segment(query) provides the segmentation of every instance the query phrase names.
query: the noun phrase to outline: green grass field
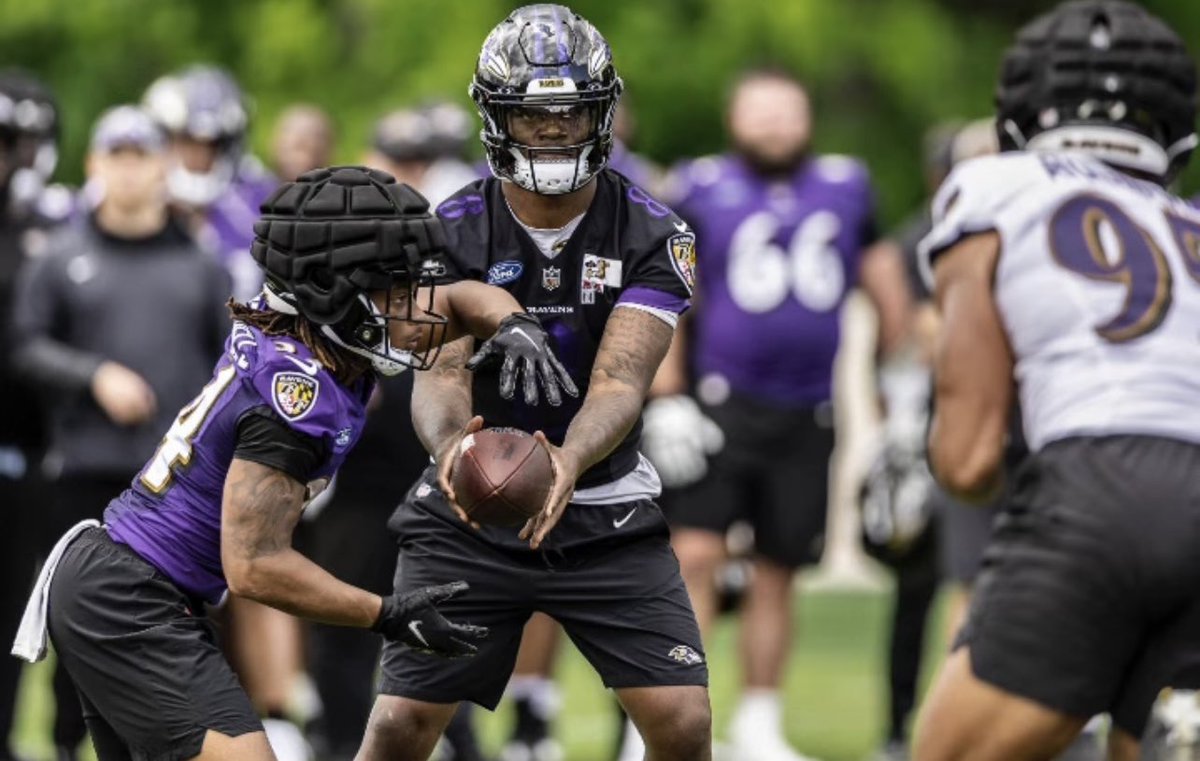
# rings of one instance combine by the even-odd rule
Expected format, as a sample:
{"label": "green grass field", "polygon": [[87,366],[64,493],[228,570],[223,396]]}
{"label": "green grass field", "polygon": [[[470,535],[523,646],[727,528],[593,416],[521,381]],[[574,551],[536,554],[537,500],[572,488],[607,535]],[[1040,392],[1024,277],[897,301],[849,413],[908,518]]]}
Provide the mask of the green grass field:
{"label": "green grass field", "polygon": [[[797,749],[824,761],[859,761],[878,744],[885,719],[885,628],[891,599],[882,593],[861,591],[824,591],[800,595],[795,618],[796,642],[785,679],[787,734]],[[570,761],[609,761],[617,725],[611,697],[589,666],[568,643],[558,669],[564,703],[557,729]],[[722,621],[708,647],[716,737],[721,739],[738,697],[738,667],[735,648],[736,628],[731,618]],[[48,667],[44,664],[27,672],[17,728],[18,749],[39,760],[50,759]],[[495,715],[479,711],[479,725],[485,746],[490,752],[499,748],[510,722],[504,705]],[[935,615],[927,648],[925,675],[930,674],[941,651],[939,615]]]}

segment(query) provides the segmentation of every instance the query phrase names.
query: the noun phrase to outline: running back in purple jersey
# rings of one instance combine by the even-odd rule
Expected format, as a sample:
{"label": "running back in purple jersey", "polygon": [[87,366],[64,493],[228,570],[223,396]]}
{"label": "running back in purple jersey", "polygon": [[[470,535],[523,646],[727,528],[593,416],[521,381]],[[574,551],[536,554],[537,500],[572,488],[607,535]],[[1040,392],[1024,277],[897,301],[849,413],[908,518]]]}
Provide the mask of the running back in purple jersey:
{"label": "running back in purple jersey", "polygon": [[[597,175],[597,194],[568,243],[551,257],[544,254],[515,219],[502,194],[501,181],[492,178],[471,183],[438,207],[448,241],[448,274],[455,279],[477,279],[505,289],[554,336],[556,353],[581,391],[579,398],[565,397],[560,407],[526,405],[519,395],[510,401],[500,398],[497,366],[482,368],[473,375],[474,410],[491,426],[509,426],[532,432],[541,429],[553,443],[561,446],[568,426],[583,403],[598,347],[610,314],[619,305],[651,311],[672,324],[688,308],[695,275],[694,235],[677,215],[621,175],[606,169]],[[576,484],[580,489],[614,481],[637,467],[641,421],[610,455],[583,474]]]}
{"label": "running back in purple jersey", "polygon": [[262,272],[249,253],[254,237],[253,225],[260,215],[260,206],[278,187],[279,183],[253,160],[244,158],[238,174],[228,187],[206,211],[204,223],[199,236],[202,244],[214,252],[232,278],[232,297],[241,302],[247,302],[258,293],[262,285]]}
{"label": "running back in purple jersey", "polygon": [[723,378],[734,392],[787,406],[812,407],[831,398],[833,360],[840,342],[840,309],[848,292],[856,283],[862,250],[875,240],[873,195],[868,175],[861,163],[845,157],[816,157],[806,162],[788,179],[766,179],[735,155],[696,159],[675,172],[672,183],[676,209],[695,227],[703,276],[700,280],[692,350],[697,377],[716,376]]}
{"label": "running back in purple jersey", "polygon": [[109,533],[115,540],[127,544],[186,592],[216,603],[227,589],[219,551],[223,485],[236,447],[239,420],[249,411],[266,408],[299,433],[320,441],[327,457],[308,479],[331,478],[360,437],[365,417],[365,404],[374,385],[369,376],[348,389],[340,384],[299,341],[283,336],[267,336],[257,329],[236,321],[210,383],[182,410],[151,459],[126,491],[111,502],[104,514]]}

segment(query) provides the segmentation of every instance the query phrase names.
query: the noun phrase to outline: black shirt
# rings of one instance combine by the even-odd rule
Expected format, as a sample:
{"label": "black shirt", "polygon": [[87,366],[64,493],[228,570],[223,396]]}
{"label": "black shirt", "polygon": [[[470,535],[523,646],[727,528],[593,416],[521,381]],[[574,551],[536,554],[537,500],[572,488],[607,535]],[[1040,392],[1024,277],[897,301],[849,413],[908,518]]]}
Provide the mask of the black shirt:
{"label": "black shirt", "polygon": [[[678,216],[617,173],[605,169],[595,180],[598,184],[594,200],[566,245],[552,258],[543,253],[515,219],[504,198],[501,182],[493,177],[470,184],[441,205],[437,212],[445,225],[449,248],[448,279],[476,279],[508,290],[530,313],[536,315],[554,338],[556,351],[582,393],[577,400],[566,396],[560,407],[526,405],[519,394],[511,401],[500,398],[497,366],[476,372],[473,381],[474,407],[488,426],[507,426],[529,431],[542,430],[552,442],[560,445],[586,394],[591,371],[609,315],[618,304],[655,310],[666,316],[680,315],[689,305],[694,264],[694,236]],[[582,475],[576,486],[582,489],[607,483],[626,475],[637,466],[641,419],[613,452]]]}

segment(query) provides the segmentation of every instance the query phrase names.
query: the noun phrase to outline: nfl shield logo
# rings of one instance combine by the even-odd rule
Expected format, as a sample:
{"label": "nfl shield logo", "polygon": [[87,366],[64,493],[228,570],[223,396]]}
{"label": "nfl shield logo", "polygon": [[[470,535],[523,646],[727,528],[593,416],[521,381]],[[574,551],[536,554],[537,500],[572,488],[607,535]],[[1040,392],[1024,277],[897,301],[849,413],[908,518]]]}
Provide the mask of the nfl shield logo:
{"label": "nfl shield logo", "polygon": [[561,285],[561,268],[551,267],[545,267],[542,272],[542,284],[543,288],[549,291],[554,291]]}

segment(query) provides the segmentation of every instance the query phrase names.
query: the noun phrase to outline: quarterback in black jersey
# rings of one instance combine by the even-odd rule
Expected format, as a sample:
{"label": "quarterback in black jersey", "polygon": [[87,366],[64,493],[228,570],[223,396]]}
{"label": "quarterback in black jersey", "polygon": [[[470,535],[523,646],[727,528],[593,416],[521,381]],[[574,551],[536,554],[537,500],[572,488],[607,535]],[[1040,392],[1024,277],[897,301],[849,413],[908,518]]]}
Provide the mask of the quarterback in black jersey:
{"label": "quarterback in black jersey", "polygon": [[[482,136],[494,177],[467,186],[440,206],[449,248],[447,274],[503,287],[544,324],[581,395],[558,404],[529,405],[521,394],[488,387],[497,381],[495,368],[467,372],[472,341],[448,343],[434,367],[415,382],[413,405],[416,432],[436,459],[391,518],[390,528],[400,535],[395,587],[404,590],[449,572],[470,582],[472,593],[448,604],[447,616],[466,611],[492,633],[472,659],[447,660],[388,646],[383,653],[381,688],[358,759],[427,759],[459,700],[495,708],[512,671],[524,625],[535,610],[555,618],[621,700],[655,759],[708,759],[712,753],[707,671],[698,629],[655,497],[660,491],[658,475],[637,450],[644,395],[671,341],[678,316],[688,307],[695,275],[694,235],[673,212],[606,166],[611,151],[613,116],[621,88],[607,44],[591,24],[562,5],[535,5],[517,9],[485,40],[470,89],[484,122]],[[471,525],[453,501],[448,474],[463,437],[484,426],[515,426],[535,433],[552,458],[556,476],[545,509],[520,530]]]}

